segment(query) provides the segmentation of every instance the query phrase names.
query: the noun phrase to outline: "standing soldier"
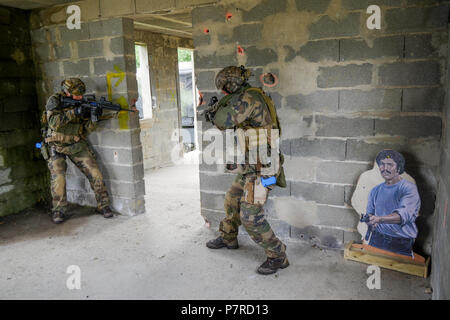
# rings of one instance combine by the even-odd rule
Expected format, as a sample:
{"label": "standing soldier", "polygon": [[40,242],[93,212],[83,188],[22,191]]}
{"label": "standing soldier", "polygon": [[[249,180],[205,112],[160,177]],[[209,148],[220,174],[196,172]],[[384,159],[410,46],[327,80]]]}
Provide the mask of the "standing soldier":
{"label": "standing soldier", "polygon": [[[66,192],[66,182],[65,175],[67,167],[66,162],[67,156],[88,179],[93,190],[97,201],[97,211],[107,218],[113,217],[113,213],[110,208],[110,200],[104,183],[102,174],[99,169],[95,159],[95,155],[86,138],[87,134],[95,130],[95,124],[89,119],[90,113],[84,106],[74,106],[67,108],[63,108],[61,101],[61,97],[67,96],[75,100],[81,100],[86,90],[85,85],[79,78],[71,78],[62,81],[61,86],[61,91],[52,95],[48,100],[42,120],[46,128],[45,137],[45,141],[48,145],[49,152],[48,165],[51,175],[52,215],[52,219],[54,223],[61,223],[65,220],[67,207]],[[106,116],[102,119],[115,117],[118,113],[111,113],[109,117]]]}
{"label": "standing soldier", "polygon": [[[243,225],[252,239],[265,250],[268,259],[257,269],[258,273],[266,275],[275,273],[280,268],[287,268],[289,264],[285,251],[286,247],[275,235],[264,215],[263,206],[267,199],[268,192],[273,186],[266,186],[261,183],[261,178],[270,178],[262,173],[265,166],[262,162],[260,152],[256,155],[257,161],[248,161],[251,157],[249,143],[245,144],[246,160],[244,164],[234,165],[227,165],[227,169],[234,168],[238,175],[225,196],[225,218],[221,221],[219,229],[220,236],[206,243],[208,248],[215,249],[223,248],[234,249],[238,248],[237,238],[239,225]],[[269,151],[278,152],[278,148],[271,149],[274,139],[262,134],[263,132],[279,130],[279,123],[273,101],[260,89],[250,87],[247,81],[251,73],[243,67],[229,66],[220,71],[216,77],[215,83],[218,90],[223,90],[227,95],[215,104],[211,110],[207,112],[206,116],[219,130],[234,129],[244,134],[244,138],[237,136],[242,147],[242,141],[249,140],[249,131],[258,132],[259,140],[263,142]],[[284,174],[281,165],[283,161],[282,156],[277,154],[280,159],[280,166],[272,178],[280,186],[285,187]]]}

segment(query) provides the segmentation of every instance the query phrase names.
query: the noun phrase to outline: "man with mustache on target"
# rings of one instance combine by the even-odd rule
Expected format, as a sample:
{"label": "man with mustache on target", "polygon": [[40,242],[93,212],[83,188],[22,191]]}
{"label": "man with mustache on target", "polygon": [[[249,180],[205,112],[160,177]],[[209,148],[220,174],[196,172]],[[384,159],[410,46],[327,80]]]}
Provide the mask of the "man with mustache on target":
{"label": "man with mustache on target", "polygon": [[382,176],[385,181],[375,187],[370,191],[366,213],[362,220],[367,223],[369,227],[365,238],[369,245],[381,249],[408,256],[413,257],[413,253],[412,246],[417,236],[418,230],[415,221],[418,215],[421,203],[418,191],[415,184],[401,177],[405,167],[405,160],[402,154],[394,150],[383,150],[377,155],[376,160]]}

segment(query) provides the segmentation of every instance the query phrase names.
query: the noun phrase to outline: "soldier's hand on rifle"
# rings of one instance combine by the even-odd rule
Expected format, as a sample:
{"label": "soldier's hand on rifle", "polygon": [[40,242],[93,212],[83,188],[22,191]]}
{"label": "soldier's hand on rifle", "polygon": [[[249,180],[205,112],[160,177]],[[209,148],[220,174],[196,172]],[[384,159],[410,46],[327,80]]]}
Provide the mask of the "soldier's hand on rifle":
{"label": "soldier's hand on rifle", "polygon": [[75,108],[74,110],[75,116],[82,118],[88,118],[90,114],[90,108],[84,105],[80,105],[76,107]]}
{"label": "soldier's hand on rifle", "polygon": [[135,113],[138,113],[139,116],[139,110],[137,110],[136,105],[135,105],[137,101],[136,97],[135,99],[134,97],[131,101],[130,105],[131,105],[130,109]]}

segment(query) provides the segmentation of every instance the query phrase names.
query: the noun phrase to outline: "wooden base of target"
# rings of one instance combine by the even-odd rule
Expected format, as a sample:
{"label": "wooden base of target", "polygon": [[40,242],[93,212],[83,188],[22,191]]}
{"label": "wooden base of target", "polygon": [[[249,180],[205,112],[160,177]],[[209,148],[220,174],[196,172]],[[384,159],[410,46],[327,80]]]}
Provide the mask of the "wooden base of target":
{"label": "wooden base of target", "polygon": [[421,277],[427,278],[430,259],[429,257],[426,259],[418,254],[414,254],[414,258],[394,253],[365,244],[358,244],[351,241],[345,246],[344,255],[344,259],[355,261],[371,265],[376,265],[380,267],[405,273]]}

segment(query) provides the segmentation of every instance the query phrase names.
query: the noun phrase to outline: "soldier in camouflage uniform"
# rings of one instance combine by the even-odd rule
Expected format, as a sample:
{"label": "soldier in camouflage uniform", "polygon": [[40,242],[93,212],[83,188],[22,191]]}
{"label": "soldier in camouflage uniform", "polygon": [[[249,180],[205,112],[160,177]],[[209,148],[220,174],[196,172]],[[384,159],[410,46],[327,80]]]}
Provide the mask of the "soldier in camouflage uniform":
{"label": "soldier in camouflage uniform", "polygon": [[[65,158],[69,158],[88,179],[95,194],[98,206],[96,210],[106,218],[113,218],[113,213],[110,208],[110,200],[104,183],[102,174],[99,169],[95,159],[95,155],[87,141],[86,136],[95,129],[95,124],[90,119],[88,113],[90,112],[81,106],[62,109],[60,102],[60,96],[68,96],[76,100],[81,100],[85,91],[85,85],[79,78],[70,78],[61,82],[61,91],[52,95],[48,100],[43,117],[43,122],[47,124],[47,129],[45,141],[48,145],[49,149],[49,154],[48,165],[51,175],[52,213],[52,219],[54,223],[60,223],[64,221],[66,217],[67,204],[66,195],[66,182],[65,175],[67,167]],[[103,115],[101,119],[111,118],[117,115],[115,112],[108,115]]]}
{"label": "soldier in camouflage uniform", "polygon": [[[285,251],[286,247],[275,235],[264,215],[263,206],[267,198],[268,192],[273,186],[264,187],[260,184],[261,172],[261,165],[249,163],[246,156],[246,163],[237,165],[238,175],[225,196],[225,217],[220,224],[219,231],[221,235],[217,238],[208,242],[207,247],[214,249],[224,248],[237,249],[238,245],[237,237],[239,226],[242,224],[252,239],[265,250],[268,259],[256,270],[261,274],[273,274],[280,268],[286,268],[289,264]],[[216,127],[221,130],[232,129],[241,129],[246,130],[254,128],[259,129],[279,129],[279,124],[273,103],[260,89],[250,87],[246,82],[251,73],[243,68],[231,66],[225,68],[217,74],[216,81],[216,88],[224,91],[227,95],[218,102],[218,107],[213,115],[209,117]],[[264,188],[265,196],[258,203],[256,199],[256,188]],[[281,166],[278,172],[282,170]]]}

